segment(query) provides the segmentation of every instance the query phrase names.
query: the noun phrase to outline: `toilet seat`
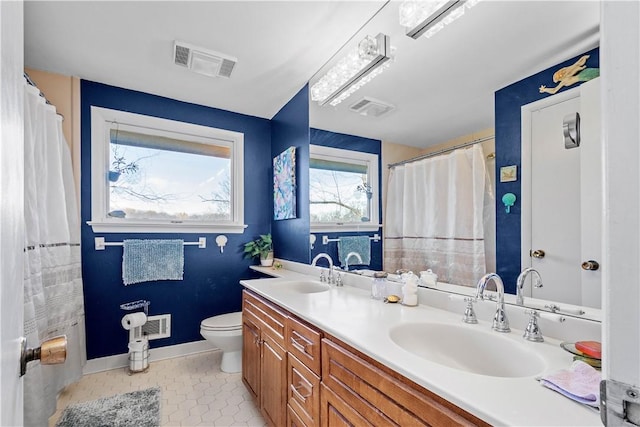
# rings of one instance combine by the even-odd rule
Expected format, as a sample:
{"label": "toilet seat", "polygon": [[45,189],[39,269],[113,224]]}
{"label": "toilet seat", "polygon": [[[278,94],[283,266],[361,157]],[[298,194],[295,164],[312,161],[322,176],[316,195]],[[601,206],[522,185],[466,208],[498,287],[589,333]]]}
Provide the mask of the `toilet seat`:
{"label": "toilet seat", "polygon": [[234,312],[211,317],[203,320],[200,326],[202,330],[213,331],[227,331],[242,330],[242,312]]}

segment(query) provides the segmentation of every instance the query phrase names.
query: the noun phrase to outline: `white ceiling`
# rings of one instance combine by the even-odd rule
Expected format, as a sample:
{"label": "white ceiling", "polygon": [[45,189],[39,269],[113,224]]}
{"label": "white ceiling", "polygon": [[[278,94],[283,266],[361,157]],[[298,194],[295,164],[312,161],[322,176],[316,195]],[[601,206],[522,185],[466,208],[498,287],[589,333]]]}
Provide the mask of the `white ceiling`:
{"label": "white ceiling", "polygon": [[[315,127],[423,147],[493,126],[493,95],[496,90],[583,52],[598,45],[599,3],[595,1],[483,1],[431,39],[411,40],[397,22],[397,1],[390,2],[367,24],[369,20],[385,2],[381,1],[231,1],[161,2],[25,1],[25,66],[68,75],[194,103],[270,119],[320,68],[332,65],[330,59],[341,47],[350,48],[366,34],[387,33],[396,49],[396,59],[389,69],[336,108],[311,105],[310,124]],[[230,79],[205,77],[173,64],[172,51],[175,39],[237,57],[238,62]],[[346,109],[363,96],[369,96],[394,104],[398,109],[379,119],[360,116]]]}

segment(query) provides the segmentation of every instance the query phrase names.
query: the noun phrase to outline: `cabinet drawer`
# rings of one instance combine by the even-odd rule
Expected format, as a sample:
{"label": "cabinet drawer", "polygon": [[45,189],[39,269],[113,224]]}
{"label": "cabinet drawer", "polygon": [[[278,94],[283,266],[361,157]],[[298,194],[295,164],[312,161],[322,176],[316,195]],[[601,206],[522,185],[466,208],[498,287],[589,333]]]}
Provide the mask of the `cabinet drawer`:
{"label": "cabinet drawer", "polygon": [[320,378],[316,375],[292,354],[288,355],[288,370],[287,374],[288,382],[287,399],[288,403],[307,427],[319,426],[320,384]]}
{"label": "cabinet drawer", "polygon": [[287,314],[275,305],[252,293],[243,289],[243,314],[260,323],[261,329],[268,328],[270,331],[270,335],[281,347],[286,348],[285,342],[286,324]]}
{"label": "cabinet drawer", "polygon": [[365,359],[364,355],[357,354],[346,346],[323,338],[322,343],[322,382],[351,407],[374,425],[408,425],[415,426],[426,425],[467,426],[487,424],[452,404],[406,379],[400,379],[399,375],[372,360]]}
{"label": "cabinet drawer", "polygon": [[317,330],[303,323],[299,320],[290,316],[287,321],[286,339],[287,341],[287,350],[294,355],[318,376],[320,375],[321,363],[321,333]]}

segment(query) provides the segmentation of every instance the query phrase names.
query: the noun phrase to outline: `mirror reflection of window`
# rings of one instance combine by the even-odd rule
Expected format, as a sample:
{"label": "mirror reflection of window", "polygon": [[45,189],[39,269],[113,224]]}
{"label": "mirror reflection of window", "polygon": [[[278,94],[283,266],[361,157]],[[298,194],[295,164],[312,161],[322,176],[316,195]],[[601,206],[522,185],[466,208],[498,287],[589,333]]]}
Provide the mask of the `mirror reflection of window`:
{"label": "mirror reflection of window", "polygon": [[378,189],[377,156],[372,154],[312,145],[310,157],[310,209],[311,225],[350,225],[356,228],[360,225],[378,224]]}

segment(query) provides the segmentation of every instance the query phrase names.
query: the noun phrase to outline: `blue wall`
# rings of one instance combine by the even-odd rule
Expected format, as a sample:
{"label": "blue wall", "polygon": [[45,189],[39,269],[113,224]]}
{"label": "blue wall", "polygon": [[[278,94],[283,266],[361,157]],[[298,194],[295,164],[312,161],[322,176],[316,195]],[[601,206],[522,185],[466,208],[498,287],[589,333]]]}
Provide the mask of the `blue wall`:
{"label": "blue wall", "polygon": [[[309,137],[309,104],[308,85],[301,89],[271,120],[271,159],[293,145],[296,149],[297,218],[271,222],[271,231],[274,243],[274,254],[278,258],[304,263],[310,263],[309,229]],[[273,218],[273,196],[267,206],[271,207],[269,211],[271,218]],[[269,178],[269,182],[271,186],[270,194],[273,195],[273,178]]]}
{"label": "blue wall", "polygon": [[[575,57],[553,67],[547,69],[501,89],[495,93],[495,129],[496,161],[496,240],[497,272],[504,281],[506,291],[515,294],[515,284],[517,277],[521,270],[521,206],[519,202],[521,193],[521,106],[534,102],[552,95],[539,92],[539,86],[544,85],[550,88],[556,86],[553,82],[553,74],[560,68],[574,64],[583,54]],[[518,165],[518,181],[499,183],[500,167]],[[518,199],[507,215],[501,200],[503,195],[509,192],[514,193]],[[585,53],[590,55],[586,63],[587,68],[599,68],[599,48]],[[566,88],[562,88],[559,92],[576,87],[582,82]]]}
{"label": "blue wall", "polygon": [[[379,211],[378,215],[381,222],[382,220],[382,203],[381,199],[382,179],[381,150],[381,141],[372,139],[311,128],[310,135],[311,144],[374,154],[378,155],[379,182],[378,183],[379,193],[378,201]],[[322,245],[322,236],[326,235],[333,239],[342,236],[364,235],[371,236],[376,232],[344,232],[340,233],[316,233],[317,238],[311,254],[312,257],[322,252],[328,253],[332,258],[336,264],[339,264],[337,250],[337,242],[331,242],[327,245]],[[371,261],[368,268],[374,270],[382,271],[382,239],[377,242],[371,241]],[[378,229],[377,233],[382,237],[382,230]]]}
{"label": "blue wall", "polygon": [[[268,233],[271,227],[272,209],[266,208],[272,205],[271,124],[268,120],[197,105],[83,80],[81,84],[81,182],[82,258],[86,318],[87,356],[90,359],[127,352],[128,334],[119,323],[125,312],[118,308],[120,304],[141,299],[150,300],[150,315],[171,313],[172,317],[172,337],[151,342],[152,348],[201,340],[199,324],[205,317],[241,310],[241,289],[239,280],[256,276],[247,268],[256,261],[243,258],[242,245],[258,234]],[[226,234],[229,240],[222,255],[215,243],[216,234],[148,234],[94,233],[86,223],[91,217],[91,105],[235,131],[244,133],[244,151],[245,161],[244,176],[245,188],[244,207],[245,222],[248,226],[244,234]],[[185,247],[184,280],[150,282],[124,286],[122,280],[122,247],[108,247],[103,251],[94,251],[94,236],[105,236],[107,241],[121,241],[125,238],[179,238],[192,242],[200,236],[207,236],[207,249]]]}

